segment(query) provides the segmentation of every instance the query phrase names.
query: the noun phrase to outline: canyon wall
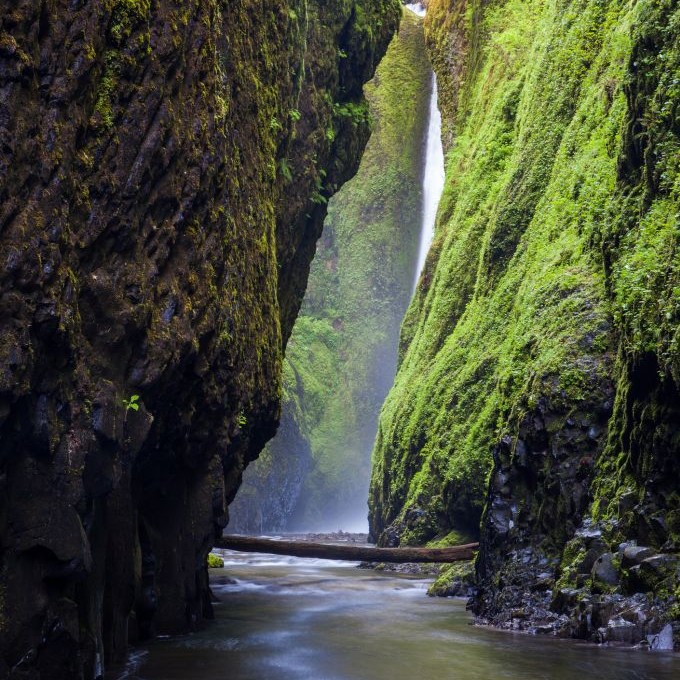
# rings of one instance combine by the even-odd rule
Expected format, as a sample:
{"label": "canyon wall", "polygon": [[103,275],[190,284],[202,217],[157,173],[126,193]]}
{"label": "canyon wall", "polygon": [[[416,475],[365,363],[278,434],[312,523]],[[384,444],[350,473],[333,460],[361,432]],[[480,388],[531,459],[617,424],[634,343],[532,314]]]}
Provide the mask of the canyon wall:
{"label": "canyon wall", "polygon": [[30,2],[3,2],[0,14],[0,610],[0,678],[101,678],[105,662],[123,657],[129,640],[192,629],[212,614],[205,561],[214,537],[221,531],[243,470],[274,432],[279,415],[282,354],[300,304],[329,197],[354,173],[370,131],[362,92],[399,22],[399,5],[392,0],[246,0],[224,1],[118,0]]}
{"label": "canyon wall", "polygon": [[396,382],[384,406],[375,450],[371,497],[371,530],[381,544],[417,543],[479,535],[474,610],[479,620],[507,627],[606,641],[668,646],[673,633],[678,640],[680,519],[680,400],[680,271],[678,217],[680,194],[680,11],[672,1],[530,0],[430,0],[425,34],[439,83],[448,173],[433,246],[402,328],[400,362]]}
{"label": "canyon wall", "polygon": [[431,70],[425,50],[422,19],[405,10],[399,33],[393,40],[372,81],[365,88],[374,129],[356,176],[331,200],[323,234],[318,244],[303,305],[287,348],[284,366],[282,420],[280,429],[258,461],[245,473],[243,485],[231,509],[230,531],[330,530],[365,527],[371,451],[377,426],[377,416],[394,376],[400,322],[410,300],[421,223],[423,151],[427,122]]}

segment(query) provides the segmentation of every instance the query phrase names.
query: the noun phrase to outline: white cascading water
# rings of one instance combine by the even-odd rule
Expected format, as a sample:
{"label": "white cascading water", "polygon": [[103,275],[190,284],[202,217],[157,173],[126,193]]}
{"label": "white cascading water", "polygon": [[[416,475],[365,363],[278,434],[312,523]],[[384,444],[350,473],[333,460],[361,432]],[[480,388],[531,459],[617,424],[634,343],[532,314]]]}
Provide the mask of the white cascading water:
{"label": "white cascading water", "polygon": [[426,10],[422,3],[409,3],[405,4],[405,8],[409,10],[415,14],[421,17],[425,17]]}
{"label": "white cascading water", "polygon": [[433,240],[436,215],[445,180],[444,157],[441,139],[441,116],[437,103],[437,85],[436,78],[433,72],[428,128],[426,139],[426,151],[423,181],[423,205],[421,231],[418,257],[414,281],[414,291],[424,266],[428,251]]}
{"label": "white cascading water", "polygon": [[[445,175],[443,150],[441,142],[441,116],[438,106],[436,77],[433,72],[432,79],[428,126],[426,138],[426,147],[425,164],[423,178],[423,203],[421,229],[418,258],[415,272],[413,288],[415,290],[426,260],[427,255],[434,236],[434,230],[437,211],[444,185]],[[421,17],[425,17],[426,9],[421,3],[411,3],[405,5],[406,9]]]}

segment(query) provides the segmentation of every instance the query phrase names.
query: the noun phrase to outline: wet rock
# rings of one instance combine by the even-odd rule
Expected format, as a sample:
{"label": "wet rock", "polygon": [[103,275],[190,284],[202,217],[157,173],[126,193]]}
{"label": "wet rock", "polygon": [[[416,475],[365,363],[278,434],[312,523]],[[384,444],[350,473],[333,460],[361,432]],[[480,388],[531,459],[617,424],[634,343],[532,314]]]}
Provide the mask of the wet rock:
{"label": "wet rock", "polygon": [[606,629],[604,629],[603,641],[608,642],[623,643],[631,645],[638,641],[636,634],[636,625],[620,617],[616,617],[608,622]]}
{"label": "wet rock", "polygon": [[125,447],[129,453],[134,455],[138,453],[142,447],[151,429],[154,419],[151,413],[147,411],[143,403],[138,410],[128,410],[125,414],[123,425]]}
{"label": "wet rock", "polygon": [[631,567],[629,571],[629,575],[630,587],[636,590],[644,592],[653,591],[663,582],[668,580],[671,583],[676,580],[678,570],[679,560],[676,555],[668,553],[662,553],[647,558],[641,561],[639,565]]}
{"label": "wet rock", "polygon": [[489,521],[496,532],[500,535],[508,534],[515,525],[513,518],[514,514],[512,504],[500,497],[495,497],[492,502],[489,517]]}
{"label": "wet rock", "polygon": [[92,409],[92,428],[95,432],[106,440],[113,442],[122,440],[122,427],[124,412],[124,407],[122,402],[122,398],[116,396],[113,386],[110,386],[106,389],[100,391],[93,404]]}
{"label": "wet rock", "polygon": [[572,588],[562,588],[555,593],[551,605],[552,609],[557,612],[565,612],[574,608],[577,603],[580,590]]}
{"label": "wet rock", "polygon": [[581,527],[575,532],[575,537],[580,537],[587,541],[601,538],[602,534],[602,530],[590,519],[585,519]]}
{"label": "wet rock", "polygon": [[636,493],[630,491],[622,494],[619,498],[619,512],[622,516],[626,512],[630,511],[634,508],[638,501],[638,497]]}
{"label": "wet rock", "polygon": [[651,634],[647,636],[647,638],[649,645],[649,649],[655,651],[673,651],[674,647],[673,628],[671,624],[667,624],[658,634]]}
{"label": "wet rock", "polygon": [[652,547],[638,546],[628,546],[624,548],[623,553],[622,566],[627,567],[640,564],[644,560],[656,554],[656,551]]}
{"label": "wet rock", "polygon": [[592,576],[594,580],[610,586],[617,586],[619,583],[619,576],[618,571],[614,563],[615,556],[610,553],[604,553],[597,558],[592,568]]}
{"label": "wet rock", "polygon": [[586,545],[590,545],[582,560],[576,563],[575,565],[579,574],[590,574],[597,561],[607,549],[606,544],[598,537],[586,542]]}
{"label": "wet rock", "polygon": [[442,568],[435,581],[428,589],[428,595],[442,597],[472,597],[475,591],[475,583],[474,566],[473,562],[462,562]]}

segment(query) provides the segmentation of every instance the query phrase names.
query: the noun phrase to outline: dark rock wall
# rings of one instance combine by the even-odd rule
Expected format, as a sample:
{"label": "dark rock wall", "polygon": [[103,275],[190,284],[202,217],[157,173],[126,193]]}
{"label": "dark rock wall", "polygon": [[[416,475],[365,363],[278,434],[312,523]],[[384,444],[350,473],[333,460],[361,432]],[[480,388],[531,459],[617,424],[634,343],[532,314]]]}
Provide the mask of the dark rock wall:
{"label": "dark rock wall", "polygon": [[398,22],[398,7],[390,0],[316,2],[268,0],[166,2],[162,0],[49,1],[4,3],[0,9],[0,574],[0,677],[93,678],[101,675],[105,660],[122,658],[129,639],[192,628],[211,615],[205,561],[212,540],[227,522],[227,504],[235,493],[243,469],[274,432],[278,416],[282,351],[298,309],[326,206],[309,201],[323,170],[327,196],[355,172],[369,129],[337,115],[338,104],[362,101],[361,86],[371,75]]}
{"label": "dark rock wall", "polygon": [[[332,198],[309,278],[305,300],[288,345],[284,365],[281,427],[257,463],[247,470],[240,491],[230,509],[229,531],[333,530],[365,526],[367,485],[370,474],[370,457],[380,407],[394,376],[400,322],[410,299],[420,230],[423,150],[428,114],[431,72],[424,44],[423,20],[405,10],[399,30],[371,82],[365,87],[369,108],[345,106],[340,109],[343,120],[372,118],[373,131],[356,176]],[[313,199],[322,203],[326,199],[322,189]]]}
{"label": "dark rock wall", "polygon": [[667,646],[680,630],[679,552],[680,472],[678,330],[680,323],[678,237],[680,14],[674,1],[628,3],[573,0],[548,4],[530,1],[430,0],[425,34],[440,84],[448,167],[435,240],[416,294],[402,326],[400,368],[384,407],[376,447],[371,499],[372,530],[383,543],[425,542],[457,531],[480,535],[475,611],[480,620],[510,628],[549,632],[597,640]]}

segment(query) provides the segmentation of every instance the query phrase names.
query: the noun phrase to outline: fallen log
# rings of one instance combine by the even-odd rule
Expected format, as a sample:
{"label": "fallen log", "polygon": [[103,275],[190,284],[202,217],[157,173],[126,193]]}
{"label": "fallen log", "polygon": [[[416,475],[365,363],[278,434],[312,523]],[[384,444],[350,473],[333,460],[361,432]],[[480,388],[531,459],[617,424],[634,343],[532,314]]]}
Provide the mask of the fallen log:
{"label": "fallen log", "polygon": [[411,547],[383,548],[345,544],[326,544],[298,541],[273,540],[246,536],[226,535],[216,540],[215,547],[244,552],[264,553],[308,558],[339,560],[398,563],[419,562],[431,562],[444,563],[471,560],[480,544],[474,543],[443,548]]}

